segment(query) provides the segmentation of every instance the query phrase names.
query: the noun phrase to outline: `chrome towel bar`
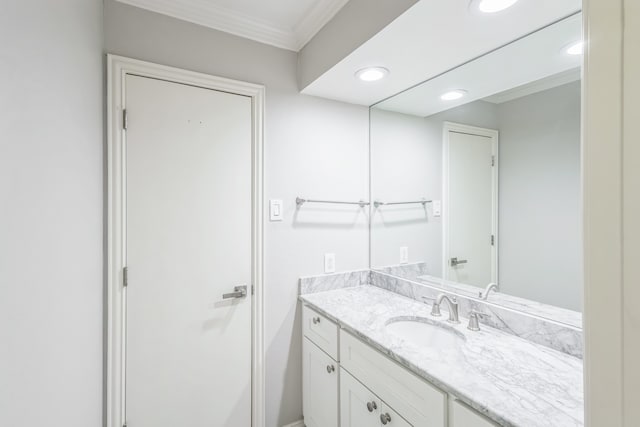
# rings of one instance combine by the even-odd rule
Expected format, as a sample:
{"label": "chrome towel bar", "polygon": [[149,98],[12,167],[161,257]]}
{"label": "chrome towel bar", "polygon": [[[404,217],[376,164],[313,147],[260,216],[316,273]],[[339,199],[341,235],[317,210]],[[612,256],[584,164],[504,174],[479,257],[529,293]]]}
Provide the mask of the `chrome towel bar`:
{"label": "chrome towel bar", "polygon": [[426,205],[426,203],[431,203],[432,201],[430,200],[422,199],[420,200],[413,201],[391,202],[386,202],[380,201],[378,200],[374,201],[374,207],[379,208],[377,207],[383,206],[396,205],[415,204],[419,204]]}
{"label": "chrome towel bar", "polygon": [[297,196],[296,200],[296,204],[299,209],[303,204],[308,203],[312,203],[335,204],[358,205],[361,207],[364,207],[370,204],[370,203],[363,200],[357,201],[358,202],[342,201],[316,200],[310,199],[305,199]]}

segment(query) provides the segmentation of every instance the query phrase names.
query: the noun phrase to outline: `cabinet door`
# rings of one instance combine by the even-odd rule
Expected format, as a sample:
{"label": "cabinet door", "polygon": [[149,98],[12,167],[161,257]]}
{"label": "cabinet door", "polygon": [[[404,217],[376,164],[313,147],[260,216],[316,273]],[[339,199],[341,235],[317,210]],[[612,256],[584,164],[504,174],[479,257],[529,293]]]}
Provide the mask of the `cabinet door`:
{"label": "cabinet door", "polygon": [[340,380],[340,415],[341,427],[380,427],[380,409],[382,402],[362,384],[343,369],[341,369]]}
{"label": "cabinet door", "polygon": [[307,338],[303,338],[303,411],[305,427],[338,427],[338,421],[339,417],[338,410],[339,373],[337,363]]}
{"label": "cabinet door", "polygon": [[380,409],[380,413],[379,417],[381,425],[389,427],[412,427],[410,423],[409,423],[401,417],[387,405],[383,403]]}

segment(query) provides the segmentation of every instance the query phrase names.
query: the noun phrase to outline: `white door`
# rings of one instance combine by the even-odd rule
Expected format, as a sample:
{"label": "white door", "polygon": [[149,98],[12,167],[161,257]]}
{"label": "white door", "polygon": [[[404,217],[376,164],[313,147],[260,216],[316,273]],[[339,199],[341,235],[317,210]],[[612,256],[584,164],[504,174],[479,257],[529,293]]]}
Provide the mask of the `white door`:
{"label": "white door", "polygon": [[[154,79],[128,75],[126,79],[126,106],[128,117],[126,136],[126,198],[127,202],[126,255],[128,274],[126,309],[126,420],[130,427],[210,427],[214,426],[247,427],[251,426],[251,365],[252,343],[251,252],[252,182],[251,153],[252,131],[251,98]],[[247,297],[224,299],[222,294],[232,292],[235,286],[247,286]]]}
{"label": "white door", "polygon": [[444,210],[445,220],[445,246],[444,250],[445,262],[444,270],[446,279],[461,283],[484,287],[491,282],[495,282],[497,274],[496,258],[497,190],[497,180],[495,175],[497,142],[497,132],[481,130],[477,133],[473,133],[473,128],[464,128],[460,131],[446,128],[445,146],[445,199],[447,203]]}
{"label": "white door", "polygon": [[307,338],[303,338],[303,414],[306,427],[337,427],[339,418],[338,409],[338,390],[339,386],[338,377],[338,364],[329,356]]}
{"label": "white door", "polygon": [[380,418],[382,403],[380,399],[346,371],[341,368],[340,391],[340,427],[379,427],[381,424]]}

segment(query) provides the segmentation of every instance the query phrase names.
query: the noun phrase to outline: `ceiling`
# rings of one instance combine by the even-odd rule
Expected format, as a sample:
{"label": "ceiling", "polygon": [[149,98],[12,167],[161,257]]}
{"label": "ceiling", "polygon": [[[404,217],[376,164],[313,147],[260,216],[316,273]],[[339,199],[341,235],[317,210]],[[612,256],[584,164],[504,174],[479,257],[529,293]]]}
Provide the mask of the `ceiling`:
{"label": "ceiling", "polygon": [[[469,0],[420,0],[402,15],[302,90],[303,93],[361,105],[371,105],[483,55],[572,14],[581,10],[581,0],[521,0],[509,9],[495,14],[482,14],[471,9]],[[353,77],[356,71],[369,66],[382,66],[391,71],[384,80],[370,83],[362,82]]]}
{"label": "ceiling", "polygon": [[[566,47],[582,39],[582,14],[578,13],[472,61],[377,104],[377,108],[425,117],[477,100],[483,99],[489,102],[500,103],[580,79],[580,67],[582,59],[580,55],[570,55],[566,53]],[[466,90],[466,96],[458,100],[452,101],[441,100],[440,96],[446,92],[459,89]]]}
{"label": "ceiling", "polygon": [[187,21],[288,50],[299,51],[349,0],[117,0],[117,1]]}

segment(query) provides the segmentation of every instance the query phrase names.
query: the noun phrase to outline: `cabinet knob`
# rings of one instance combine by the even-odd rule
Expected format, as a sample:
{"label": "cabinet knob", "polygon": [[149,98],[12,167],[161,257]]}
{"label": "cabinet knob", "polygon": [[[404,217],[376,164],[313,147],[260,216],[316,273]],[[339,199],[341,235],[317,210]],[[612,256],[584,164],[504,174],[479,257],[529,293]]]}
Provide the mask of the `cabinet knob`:
{"label": "cabinet knob", "polygon": [[367,404],[366,405],[369,412],[372,412],[377,409],[377,403],[376,405],[375,401],[371,401],[373,402],[367,402]]}
{"label": "cabinet knob", "polygon": [[332,365],[327,365],[327,371],[329,374],[335,371],[335,367]]}
{"label": "cabinet knob", "polygon": [[380,417],[382,424],[385,425],[391,421],[391,418],[389,414],[387,413],[383,414],[381,414]]}
{"label": "cabinet knob", "polygon": [[314,324],[316,324],[320,323],[321,320],[320,317],[313,317],[312,321],[313,321]]}

